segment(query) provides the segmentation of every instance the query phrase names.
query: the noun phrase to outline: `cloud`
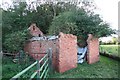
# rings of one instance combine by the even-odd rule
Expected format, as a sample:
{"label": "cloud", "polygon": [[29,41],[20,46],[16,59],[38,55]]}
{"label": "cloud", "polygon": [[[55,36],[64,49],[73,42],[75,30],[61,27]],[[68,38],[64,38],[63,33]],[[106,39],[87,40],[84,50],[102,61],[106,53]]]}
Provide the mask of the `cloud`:
{"label": "cloud", "polygon": [[99,9],[95,11],[97,12],[95,13],[98,13],[102,16],[103,20],[109,23],[113,29],[118,29],[118,1],[120,1],[120,0],[95,0],[95,2],[97,6]]}

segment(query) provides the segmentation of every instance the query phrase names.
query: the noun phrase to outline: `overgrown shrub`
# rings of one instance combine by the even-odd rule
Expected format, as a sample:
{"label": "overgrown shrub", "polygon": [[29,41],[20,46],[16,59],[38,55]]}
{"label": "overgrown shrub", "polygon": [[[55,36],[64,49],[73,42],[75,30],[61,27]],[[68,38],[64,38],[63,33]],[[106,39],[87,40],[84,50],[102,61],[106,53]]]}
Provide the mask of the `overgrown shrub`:
{"label": "overgrown shrub", "polygon": [[[70,33],[75,35],[79,37],[79,36],[83,38],[82,39],[83,41],[87,41],[86,40],[88,36],[86,35],[91,34],[95,35],[93,36],[100,38],[98,37],[103,37],[108,36],[114,33],[114,30],[111,29],[107,23],[103,22],[103,21],[99,16],[98,14],[89,13],[87,12],[83,9],[77,9],[75,10],[62,13],[54,18],[52,23],[49,29],[49,33],[52,34],[56,34],[57,36],[59,32]],[[78,37],[78,42],[82,42],[79,38]]]}
{"label": "overgrown shrub", "polygon": [[20,50],[22,50],[24,46],[25,41],[27,40],[29,36],[28,33],[27,29],[25,30],[14,32],[10,34],[6,35],[4,40],[5,40],[3,44],[3,48],[5,49],[2,49],[8,51],[6,52],[16,53]]}

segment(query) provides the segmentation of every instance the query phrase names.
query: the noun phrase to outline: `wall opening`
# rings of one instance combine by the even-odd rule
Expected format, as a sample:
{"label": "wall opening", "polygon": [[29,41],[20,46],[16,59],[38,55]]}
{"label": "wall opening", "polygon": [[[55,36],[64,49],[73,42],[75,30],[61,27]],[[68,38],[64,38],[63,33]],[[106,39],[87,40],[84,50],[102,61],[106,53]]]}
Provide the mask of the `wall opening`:
{"label": "wall opening", "polygon": [[41,37],[41,34],[37,35],[40,37]]}
{"label": "wall opening", "polygon": [[35,26],[33,26],[33,30],[35,30]]}

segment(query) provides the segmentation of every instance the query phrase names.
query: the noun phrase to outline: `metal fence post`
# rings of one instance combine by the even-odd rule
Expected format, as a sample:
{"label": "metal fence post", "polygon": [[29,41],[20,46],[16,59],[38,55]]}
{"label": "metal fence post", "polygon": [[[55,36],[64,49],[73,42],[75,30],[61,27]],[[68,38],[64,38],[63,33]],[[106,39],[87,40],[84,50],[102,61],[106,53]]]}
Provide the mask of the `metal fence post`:
{"label": "metal fence post", "polygon": [[53,72],[52,63],[52,49],[50,48],[49,47],[48,52],[49,58],[48,56],[49,60],[49,66],[50,72]]}
{"label": "metal fence post", "polygon": [[38,59],[37,61],[37,80],[40,80],[40,73],[39,68],[40,70],[40,64]]}

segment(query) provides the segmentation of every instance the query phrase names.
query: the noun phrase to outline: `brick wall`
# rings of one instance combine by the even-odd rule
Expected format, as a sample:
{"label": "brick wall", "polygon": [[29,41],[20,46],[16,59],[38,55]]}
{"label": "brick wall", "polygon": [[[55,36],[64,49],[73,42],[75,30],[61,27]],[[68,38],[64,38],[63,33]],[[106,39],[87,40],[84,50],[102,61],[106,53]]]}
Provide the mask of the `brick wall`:
{"label": "brick wall", "polygon": [[99,42],[98,38],[94,38],[90,33],[87,41],[88,45],[87,61],[89,65],[90,64],[100,61],[99,60]]}
{"label": "brick wall", "polygon": [[[33,57],[33,58],[38,59],[39,59],[44,56],[46,52],[42,51],[44,52],[40,51],[42,50],[42,46],[41,48],[42,44],[39,42],[41,41],[31,41],[27,42],[24,48],[24,52],[25,51]],[[40,55],[40,53],[41,53],[41,54]]]}
{"label": "brick wall", "polygon": [[[32,56],[33,56],[34,59],[40,59],[46,54],[46,50],[49,48],[52,48],[52,62],[53,68],[57,71],[61,73],[71,69],[77,67],[77,37],[71,34],[65,34],[61,32],[59,35],[59,38],[54,40],[47,40],[31,41],[27,42],[24,48],[25,51]],[[98,61],[99,61],[99,43],[98,38],[94,38],[91,34],[87,35],[89,36],[87,40],[88,45],[87,62],[90,64],[94,63]],[[43,36],[43,34],[36,25],[32,25],[29,27],[30,33],[33,36],[39,36],[40,33],[40,36]],[[34,27],[35,29],[32,28]]]}
{"label": "brick wall", "polygon": [[56,71],[60,72],[64,72],[71,69],[76,67],[77,65],[77,37],[72,35],[73,34],[66,34],[60,33],[59,38],[55,40],[49,40],[51,41],[45,40],[35,41],[31,41],[26,44],[24,50],[27,52],[36,59],[40,59],[45,55],[46,51],[48,48],[52,48],[52,61],[53,67]]}
{"label": "brick wall", "polygon": [[31,25],[28,29],[31,35],[34,36],[40,36],[38,37],[43,36],[43,34],[41,30],[35,25],[37,24],[31,24]]}
{"label": "brick wall", "polygon": [[[41,40],[39,41],[31,41],[27,42],[24,48],[25,53],[26,52],[35,58],[35,59],[41,59],[41,57],[43,57],[45,55],[48,48],[52,48],[53,49],[53,53],[55,53],[56,48],[55,50],[56,46],[56,42],[57,40],[50,41],[46,40]],[[39,58],[37,58],[37,57],[38,57]]]}
{"label": "brick wall", "polygon": [[59,48],[58,63],[58,72],[64,72],[73,68],[76,68],[77,66],[77,37],[72,35],[73,34],[66,34],[60,33],[59,44]]}

